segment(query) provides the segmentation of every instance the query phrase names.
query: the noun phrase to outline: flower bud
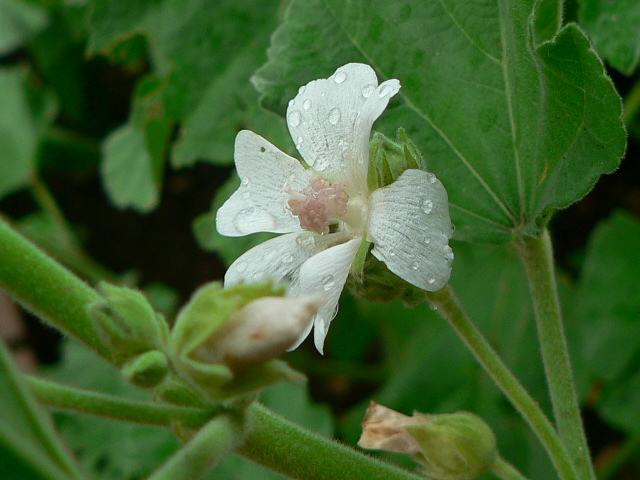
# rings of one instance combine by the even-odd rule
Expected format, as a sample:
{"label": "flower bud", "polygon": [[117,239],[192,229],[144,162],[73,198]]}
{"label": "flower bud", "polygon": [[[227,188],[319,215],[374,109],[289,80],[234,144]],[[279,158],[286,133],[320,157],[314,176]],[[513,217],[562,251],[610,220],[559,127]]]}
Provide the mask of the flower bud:
{"label": "flower bud", "polygon": [[240,369],[249,365],[261,363],[279,357],[293,345],[308,328],[319,308],[319,301],[314,297],[306,296],[297,298],[275,297],[263,297],[253,301],[231,315],[227,322],[194,352],[194,356],[200,360],[209,363],[222,362],[234,369]]}
{"label": "flower bud", "polygon": [[318,309],[318,300],[312,297],[286,298],[283,289],[270,283],[242,284],[226,289],[216,283],[203,286],[179,313],[171,335],[170,343],[172,355],[172,363],[181,375],[208,398],[217,401],[251,394],[270,384],[283,379],[299,380],[301,376],[284,364],[274,359],[281,355],[307,331]]}
{"label": "flower bud", "polygon": [[358,444],[364,448],[381,449],[410,454],[422,465],[425,475],[436,480],[472,480],[491,469],[497,456],[496,439],[490,428],[479,416],[466,412],[437,415],[424,415],[416,412],[411,417],[403,415],[373,402],[368,411],[363,424],[363,434]]}
{"label": "flower bud", "polygon": [[88,313],[92,318],[102,341],[112,349],[114,359],[119,365],[137,355],[146,351],[164,348],[168,337],[168,327],[162,315],[155,312],[153,308],[141,292],[129,288],[116,286],[103,282],[98,287],[102,297],[100,301],[88,306]]}

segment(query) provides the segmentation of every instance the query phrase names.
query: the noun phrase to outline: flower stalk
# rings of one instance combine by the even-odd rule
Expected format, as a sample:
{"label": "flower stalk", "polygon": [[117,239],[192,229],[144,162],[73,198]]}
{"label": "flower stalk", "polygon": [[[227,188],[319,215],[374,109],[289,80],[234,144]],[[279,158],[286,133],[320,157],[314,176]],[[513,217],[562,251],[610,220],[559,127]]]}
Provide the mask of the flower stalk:
{"label": "flower stalk", "polygon": [[592,464],[582,421],[579,404],[574,384],[572,369],[564,329],[555,275],[552,245],[549,233],[546,228],[540,237],[527,237],[518,243],[519,253],[526,270],[536,318],[539,341],[557,429],[582,479],[596,479]]}
{"label": "flower stalk", "polygon": [[504,363],[477,327],[466,313],[450,287],[447,287],[437,292],[427,293],[427,297],[431,303],[448,322],[485,370],[529,425],[540,441],[547,452],[561,480],[578,480],[577,475],[568,453],[554,428],[537,403],[524,388]]}

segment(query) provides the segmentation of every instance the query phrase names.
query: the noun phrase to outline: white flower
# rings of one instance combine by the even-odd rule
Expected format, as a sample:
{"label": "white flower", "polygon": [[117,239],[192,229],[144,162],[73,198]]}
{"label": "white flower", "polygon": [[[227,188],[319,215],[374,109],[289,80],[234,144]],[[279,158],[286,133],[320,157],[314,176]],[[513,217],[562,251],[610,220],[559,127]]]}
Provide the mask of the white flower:
{"label": "white flower", "polygon": [[[217,231],[224,236],[241,236],[257,232],[272,232],[285,234],[250,249],[230,266],[225,276],[225,286],[271,278],[291,282],[291,294],[322,294],[325,300],[313,321],[315,345],[321,353],[329,325],[336,313],[339,298],[360,245],[364,239],[373,243],[372,254],[402,279],[424,290],[437,291],[448,282],[453,254],[447,242],[452,232],[445,189],[433,174],[420,170],[408,169],[391,185],[370,192],[367,185],[370,132],[373,124],[400,88],[399,80],[388,80],[379,85],[373,68],[363,64],[348,64],[341,67],[328,79],[315,80],[300,88],[298,95],[288,103],[287,123],[298,150],[309,167],[284,153],[263,138],[250,131],[240,131],[235,141],[235,163],[242,184],[217,212]],[[303,341],[311,329],[311,324],[295,346]]]}

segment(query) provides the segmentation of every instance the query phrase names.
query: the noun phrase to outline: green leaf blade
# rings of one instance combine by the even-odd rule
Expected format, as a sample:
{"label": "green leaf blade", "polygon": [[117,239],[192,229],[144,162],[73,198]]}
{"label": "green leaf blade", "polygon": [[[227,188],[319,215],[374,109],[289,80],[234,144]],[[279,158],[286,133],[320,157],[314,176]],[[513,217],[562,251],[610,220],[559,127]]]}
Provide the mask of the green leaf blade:
{"label": "green leaf blade", "polygon": [[[620,100],[584,35],[574,26],[567,26],[555,36],[559,13],[549,21],[533,15],[533,2],[466,2],[447,0],[432,2],[352,2],[347,5],[333,0],[293,1],[282,24],[273,36],[268,61],[254,76],[254,83],[263,95],[263,104],[283,114],[286,102],[295,95],[296,88],[315,78],[325,77],[340,65],[354,60],[374,66],[381,80],[398,77],[403,85],[399,98],[376,126],[387,132],[402,125],[419,145],[430,167],[446,185],[458,239],[477,241],[508,241],[515,233],[537,234],[549,213],[578,199],[590,190],[598,176],[615,169],[625,149],[625,135],[620,116]],[[571,67],[572,82],[556,74],[564,67]],[[552,38],[535,47],[535,41]]]}

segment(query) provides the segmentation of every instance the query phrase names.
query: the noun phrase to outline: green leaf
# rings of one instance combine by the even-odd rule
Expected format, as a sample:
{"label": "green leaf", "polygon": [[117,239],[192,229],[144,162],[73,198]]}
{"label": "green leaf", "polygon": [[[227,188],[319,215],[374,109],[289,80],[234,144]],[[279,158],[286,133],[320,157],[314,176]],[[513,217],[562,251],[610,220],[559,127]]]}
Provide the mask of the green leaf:
{"label": "green leaf", "polygon": [[0,56],[4,55],[21,46],[28,41],[35,34],[46,26],[47,20],[46,12],[41,8],[33,3],[22,0],[0,0]]}
{"label": "green leaf", "polygon": [[204,250],[218,253],[224,262],[229,265],[241,255],[251,248],[273,237],[273,234],[259,233],[242,237],[226,237],[221,235],[217,232],[215,224],[216,212],[240,185],[240,181],[235,172],[217,191],[210,211],[199,215],[194,221],[192,226],[193,232],[197,242]]}
{"label": "green leaf", "polygon": [[8,194],[27,186],[36,169],[37,151],[39,142],[44,129],[54,116],[56,108],[52,97],[30,85],[27,72],[24,68],[14,68],[12,69],[0,69],[0,130],[0,144],[2,148],[0,159],[0,198]]}
{"label": "green leaf", "polygon": [[233,159],[233,140],[238,130],[245,128],[261,130],[264,135],[285,136],[283,121],[257,107],[257,96],[249,82],[250,75],[264,59],[269,36],[275,27],[279,3],[275,0],[251,0],[240,3],[233,0],[223,0],[212,3],[205,0],[152,0],[140,1],[133,5],[125,0],[98,0],[94,5],[90,23],[89,52],[113,55],[119,45],[137,35],[144,35],[149,47],[153,71],[167,82],[163,96],[170,118],[182,125],[172,156],[174,166],[181,167],[191,165],[200,159],[219,164],[231,164]]}
{"label": "green leaf", "polygon": [[172,126],[172,121],[167,117],[162,96],[164,86],[161,80],[148,76],[139,83],[135,96],[133,113],[128,123],[109,135],[103,145],[102,179],[113,203],[120,208],[131,207],[143,213],[152,209],[158,204],[168,139]]}
{"label": "green leaf", "polygon": [[86,478],[80,472],[53,429],[50,419],[41,411],[24,384],[19,373],[13,365],[4,344],[0,341],[0,407],[2,411],[0,418],[0,477],[4,479],[30,479],[57,480]]}
{"label": "green leaf", "polygon": [[579,13],[580,23],[590,35],[594,42],[599,53],[616,69],[627,75],[631,75],[640,61],[640,30],[638,26],[640,22],[640,3],[635,0],[617,0],[613,2],[605,0],[579,0],[580,8]]}
{"label": "green leaf", "polygon": [[640,375],[638,360],[640,356],[640,291],[637,284],[640,276],[640,221],[625,212],[618,212],[598,227],[590,240],[580,281],[573,316],[580,325],[581,365],[586,369],[592,382],[599,385],[600,392],[597,407],[606,419],[621,429],[640,431],[637,418],[639,392],[637,379]]}
{"label": "green leaf", "polygon": [[375,125],[388,135],[402,125],[421,150],[427,163],[447,187],[457,239],[503,242],[520,233],[535,234],[555,209],[566,207],[587,193],[601,174],[615,170],[626,145],[619,97],[583,32],[575,24],[551,30],[542,10],[532,16],[533,1],[466,2],[461,0],[385,2],[381,0],[344,3],[337,0],[293,0],[284,21],[272,37],[268,63],[259,70],[253,79],[267,106],[282,114],[298,87],[315,78],[328,77],[338,66],[352,61],[372,64],[380,79],[398,78],[404,86],[382,120]]}

